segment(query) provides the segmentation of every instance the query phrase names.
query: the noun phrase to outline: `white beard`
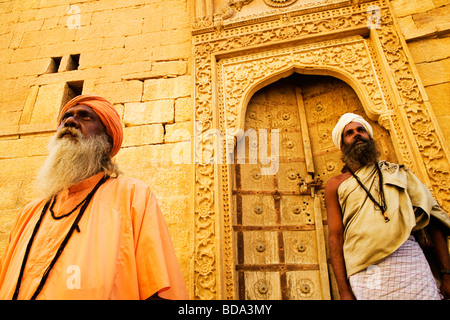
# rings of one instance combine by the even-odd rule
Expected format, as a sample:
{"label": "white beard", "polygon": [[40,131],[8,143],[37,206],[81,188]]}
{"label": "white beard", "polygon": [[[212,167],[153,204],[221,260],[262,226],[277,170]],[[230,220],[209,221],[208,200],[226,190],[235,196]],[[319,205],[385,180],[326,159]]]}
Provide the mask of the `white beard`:
{"label": "white beard", "polygon": [[[61,191],[74,185],[102,171],[105,157],[109,157],[109,153],[111,149],[111,145],[106,134],[102,134],[87,138],[83,137],[80,131],[74,128],[63,128],[52,137],[49,144],[49,151],[50,153],[37,177],[37,187],[42,196],[49,197],[56,195]],[[68,132],[72,135],[67,136],[63,135]]]}

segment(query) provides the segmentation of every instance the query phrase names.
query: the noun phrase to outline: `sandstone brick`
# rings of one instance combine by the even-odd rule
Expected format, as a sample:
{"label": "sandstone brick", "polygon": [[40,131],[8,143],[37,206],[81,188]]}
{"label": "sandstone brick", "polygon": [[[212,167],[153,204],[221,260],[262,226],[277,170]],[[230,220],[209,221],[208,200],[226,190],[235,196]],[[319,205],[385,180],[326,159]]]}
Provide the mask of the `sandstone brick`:
{"label": "sandstone brick", "polygon": [[40,7],[38,11],[36,16],[36,20],[38,20],[55,17],[56,16],[62,16],[67,14],[67,11],[68,5],[61,5],[61,2],[58,6],[46,7]]}
{"label": "sandstone brick", "polygon": [[145,145],[162,143],[164,139],[164,129],[162,124],[151,124],[153,125],[148,125],[129,127],[124,128],[124,139],[122,147],[139,146]]}
{"label": "sandstone brick", "polygon": [[17,139],[5,140],[0,140],[0,159],[23,158],[29,156],[36,156],[45,155],[48,153],[47,148],[49,140],[49,136],[42,136],[38,137],[34,137]]}
{"label": "sandstone brick", "polygon": [[125,103],[124,117],[123,121],[126,126],[130,126],[147,124],[158,123],[173,123],[174,119],[174,100],[161,100],[159,101],[155,101],[136,103]]}
{"label": "sandstone brick", "polygon": [[427,28],[419,28],[414,21],[412,16],[408,16],[399,19],[400,28],[404,36],[407,41],[417,40],[421,40],[425,38],[429,38],[437,36],[437,30],[435,26],[431,26]]}
{"label": "sandstone brick", "polygon": [[[157,144],[153,145],[147,145],[135,147],[122,148],[115,158],[122,171],[126,174],[138,172],[138,174],[144,172],[142,171],[154,170],[159,167],[170,167],[173,163],[171,158],[171,154],[174,144]],[[139,178],[145,178],[141,177],[136,177]]]}
{"label": "sandstone brick", "polygon": [[13,33],[11,32],[9,33],[5,33],[7,34],[0,35],[0,48],[8,48],[10,45],[13,35]]}
{"label": "sandstone brick", "polygon": [[187,72],[187,63],[183,61],[174,61],[154,63],[150,61],[144,62],[138,62],[123,66],[127,66],[123,72],[123,79],[139,79],[158,78],[168,76],[172,76],[185,75]]}
{"label": "sandstone brick", "polygon": [[140,80],[146,76],[147,72],[142,70],[152,70],[152,61],[137,61],[139,62],[127,63],[125,64],[107,65],[101,68],[100,72],[100,76],[103,81],[114,82],[119,80]]}
{"label": "sandstone brick", "polygon": [[125,48],[128,49],[133,49],[145,47],[151,47],[159,44],[160,42],[155,34],[156,33],[142,33],[144,34],[139,34],[126,37],[125,42]]}
{"label": "sandstone brick", "polygon": [[436,85],[428,86],[425,88],[430,102],[432,106],[433,110],[442,132],[447,146],[450,146],[450,126],[448,125],[450,122],[450,104],[447,102],[450,101],[450,78],[448,82]]}
{"label": "sandstone brick", "polygon": [[125,43],[125,37],[109,37],[104,39],[102,47],[103,50],[107,49],[122,48],[124,47]]}
{"label": "sandstone brick", "polygon": [[191,120],[192,116],[192,111],[194,106],[192,105],[190,96],[185,98],[179,98],[175,100],[175,121],[178,122],[186,121]]}
{"label": "sandstone brick", "polygon": [[434,3],[436,8],[439,7],[446,5],[449,5],[450,3],[450,1],[448,0],[433,0],[433,4]]}
{"label": "sandstone brick", "polygon": [[154,49],[153,57],[155,61],[166,61],[171,60],[188,59],[191,55],[191,42],[186,42],[184,43],[165,45],[159,46]]}
{"label": "sandstone brick", "polygon": [[413,19],[418,27],[419,28],[435,27],[435,26],[449,22],[450,10],[450,5],[448,5],[425,12],[419,13],[413,15]]}
{"label": "sandstone brick", "polygon": [[141,69],[141,71],[151,70],[152,53],[151,49],[142,48],[140,49],[129,49],[129,50],[122,48],[111,48],[111,49],[87,52],[80,55],[80,68],[85,68],[101,66],[102,67],[113,65],[119,69],[117,73],[120,75],[120,67],[127,64],[138,62],[149,62],[147,69]]}
{"label": "sandstone brick", "polygon": [[44,20],[33,20],[35,21],[30,21],[19,23],[14,23],[11,27],[11,31],[14,32],[19,32],[36,31],[40,31],[44,24]]}
{"label": "sandstone brick", "polygon": [[417,64],[417,68],[420,74],[424,86],[439,84],[449,82],[450,78],[450,59],[446,59],[442,60],[428,63],[423,63]]}
{"label": "sandstone brick", "polygon": [[21,113],[20,111],[15,111],[17,112],[0,112],[0,123],[2,124],[2,128],[6,124],[9,126],[14,126],[18,125],[20,119]]}
{"label": "sandstone brick", "polygon": [[191,76],[180,76],[180,77],[165,79],[149,79],[144,82],[144,89],[143,100],[152,100],[165,99],[185,97],[191,95]]}
{"label": "sandstone brick", "polygon": [[165,127],[166,133],[164,137],[164,141],[170,143],[175,142],[190,141],[190,138],[192,134],[192,127],[191,122],[181,122],[177,123],[171,124],[166,124]]}
{"label": "sandstone brick", "polygon": [[139,34],[142,32],[143,19],[130,19],[130,16],[129,19],[124,23],[119,21],[117,22],[112,18],[111,22],[112,23],[108,24],[109,29],[107,32],[103,32],[103,34],[113,37],[122,36],[127,36]]}
{"label": "sandstone brick", "polygon": [[11,61],[11,63],[23,61],[28,61],[36,59],[37,57],[38,52],[38,48],[34,47],[29,47],[27,48],[21,48],[15,49],[11,57],[10,63]]}
{"label": "sandstone brick", "polygon": [[91,19],[91,24],[95,24],[95,25],[108,23],[111,21],[111,17],[113,14],[114,10],[110,9],[111,10],[100,11],[92,12]]}
{"label": "sandstone brick", "polygon": [[447,48],[450,48],[450,37],[446,37],[444,38],[426,39],[409,43],[408,46],[413,57],[416,63],[429,62],[435,61],[443,59],[450,58],[450,50]]}
{"label": "sandstone brick", "polygon": [[427,11],[431,10],[435,8],[435,6],[432,0],[395,0],[391,2],[394,12],[397,17],[403,17],[409,15]]}
{"label": "sandstone brick", "polygon": [[152,15],[151,17],[145,18],[143,24],[142,33],[146,33],[160,31],[162,28],[163,23],[162,20],[163,19],[162,15]]}
{"label": "sandstone brick", "polygon": [[51,44],[56,43],[67,41],[73,41],[75,37],[75,31],[67,28],[57,28],[49,30],[41,31],[33,31],[25,32],[21,42],[21,47],[28,47],[39,46],[43,44],[43,43],[47,44]]}
{"label": "sandstone brick", "polygon": [[0,208],[5,209],[11,209],[15,208],[18,192],[20,188],[20,184],[16,183],[18,182],[12,182],[15,180],[6,181],[3,179],[1,180],[0,181],[0,194],[2,195],[0,198]]}
{"label": "sandstone brick", "polygon": [[140,101],[142,94],[142,81],[134,80],[126,81],[108,83],[101,83],[95,85],[95,93],[101,95],[105,97],[113,103],[119,103],[131,101]]}
{"label": "sandstone brick", "polygon": [[55,84],[51,84],[40,87],[37,96],[35,105],[30,119],[30,123],[47,123],[56,122],[63,100],[64,95],[65,83],[59,83]]}

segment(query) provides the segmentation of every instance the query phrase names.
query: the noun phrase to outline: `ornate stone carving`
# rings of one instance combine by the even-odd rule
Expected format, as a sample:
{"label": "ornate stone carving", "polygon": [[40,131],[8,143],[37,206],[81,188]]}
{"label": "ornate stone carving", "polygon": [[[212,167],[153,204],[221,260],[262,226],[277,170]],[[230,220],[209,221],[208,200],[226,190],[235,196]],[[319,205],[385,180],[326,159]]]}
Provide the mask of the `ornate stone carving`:
{"label": "ornate stone carving", "polygon": [[290,6],[291,5],[298,1],[296,0],[264,0],[264,1],[268,6],[273,7],[279,8],[284,7]]}
{"label": "ornate stone carving", "polygon": [[246,56],[233,59],[228,59],[219,63],[217,67],[222,68],[226,83],[224,98],[224,104],[228,106],[226,112],[226,128],[237,129],[243,127],[240,123],[245,107],[240,104],[244,99],[244,94],[248,93],[248,88],[254,86],[269,74],[277,74],[294,68],[305,69],[314,66],[317,70],[322,69],[332,73],[336,70],[354,80],[368,98],[368,114],[381,114],[386,110],[381,89],[378,84],[379,82],[373,70],[370,55],[367,50],[367,45],[362,37],[352,37],[339,40],[316,43],[311,45],[292,47],[287,49]]}
{"label": "ornate stone carving", "polygon": [[[345,80],[354,87],[363,102],[366,111],[373,120],[378,119],[396,141],[396,152],[401,160],[429,184],[439,202],[445,210],[450,211],[450,186],[449,159],[437,128],[431,117],[431,108],[423,97],[421,85],[417,81],[398,29],[392,22],[389,6],[385,1],[366,1],[350,5],[348,1],[335,1],[325,0],[306,7],[300,4],[268,13],[259,13],[247,18],[231,19],[215,32],[212,19],[208,17],[197,19],[193,29],[195,88],[195,120],[201,122],[200,133],[212,129],[219,129],[225,133],[226,128],[239,128],[249,92],[265,85],[267,81],[295,68],[306,73],[330,74]],[[228,167],[224,165],[197,163],[195,167],[195,219],[193,278],[195,291],[194,299],[235,299],[229,179]],[[373,4],[381,8],[381,29],[367,30],[367,8]],[[196,141],[195,150],[200,155],[207,151],[208,143]],[[348,34],[363,34],[370,31],[372,37],[364,39],[358,36],[349,37]],[[337,40],[324,41],[323,37]],[[226,151],[227,140],[222,143]]]}
{"label": "ornate stone carving", "polygon": [[220,14],[219,14],[223,20],[228,19],[232,17],[236,14],[236,12],[241,10],[243,6],[248,4],[254,0],[228,0],[224,6],[220,8]]}

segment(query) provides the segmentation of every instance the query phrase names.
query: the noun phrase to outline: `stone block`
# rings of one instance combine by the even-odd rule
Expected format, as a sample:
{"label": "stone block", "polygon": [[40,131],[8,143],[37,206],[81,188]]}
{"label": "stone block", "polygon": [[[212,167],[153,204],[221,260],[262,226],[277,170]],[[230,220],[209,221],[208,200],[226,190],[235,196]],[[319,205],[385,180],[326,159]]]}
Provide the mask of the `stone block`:
{"label": "stone block", "polygon": [[123,48],[125,44],[125,37],[109,37],[104,39],[102,47],[103,50],[110,49],[119,48]]}
{"label": "stone block", "polygon": [[25,32],[22,39],[21,43],[21,47],[27,47],[40,46],[44,44],[51,44],[63,42],[68,41],[73,41],[75,37],[75,31],[67,28],[58,28],[54,29],[40,31],[35,31]]}
{"label": "stone block", "polygon": [[164,137],[164,128],[162,124],[154,124],[150,125],[144,125],[140,126],[128,127],[124,128],[124,139],[122,147],[139,146],[163,143]]}
{"label": "stone block", "polygon": [[432,0],[395,0],[391,2],[394,13],[397,17],[401,17],[431,10],[435,8],[435,5]]}
{"label": "stone block", "polygon": [[161,41],[160,36],[161,38],[161,36],[154,33],[144,33],[140,34],[128,36],[127,36],[125,40],[125,48],[128,49],[135,49],[151,47],[155,46],[160,45]]}
{"label": "stone block", "polygon": [[[173,163],[171,158],[171,154],[174,144],[157,144],[153,145],[146,145],[135,147],[122,148],[115,158],[119,166],[124,173],[141,173],[150,170],[155,170],[160,167],[170,167]],[[137,176],[135,178],[141,178],[143,177]]]}
{"label": "stone block", "polygon": [[167,143],[179,142],[186,141],[190,141],[190,137],[192,136],[192,126],[191,122],[178,122],[180,123],[168,124],[165,125],[165,129],[166,133],[164,137],[164,141]]}
{"label": "stone block", "polygon": [[149,79],[144,82],[144,89],[143,100],[146,101],[150,100],[169,99],[173,99],[190,96],[192,91],[191,76],[180,76],[175,78],[161,79]]}
{"label": "stone block", "polygon": [[14,32],[19,32],[36,31],[41,30],[42,27],[44,23],[44,20],[37,20],[35,21],[30,21],[19,23],[14,23],[11,27],[11,31]]}
{"label": "stone block", "polygon": [[128,81],[124,81],[108,83],[101,83],[95,85],[95,94],[103,96],[113,103],[133,102],[137,101],[141,101],[142,91],[143,82],[138,80],[132,80]]}
{"label": "stone block", "polygon": [[42,75],[42,74],[46,73],[48,68],[50,64],[50,58],[46,59],[38,59],[31,61],[27,61],[12,63],[3,66],[0,70],[0,78],[7,79],[15,79],[18,77]]}
{"label": "stone block", "polygon": [[17,111],[13,112],[0,112],[0,122],[2,127],[8,126],[14,126],[18,125],[20,119],[21,113],[20,111]]}
{"label": "stone block", "polygon": [[18,139],[4,140],[0,140],[0,159],[6,159],[21,158],[35,156],[47,155],[48,153],[47,147],[49,142],[50,136],[39,136],[37,137],[24,138]]}
{"label": "stone block", "polygon": [[175,100],[175,122],[180,122],[187,121],[191,120],[194,106],[192,105],[190,96],[185,98],[179,98]]}
{"label": "stone block", "polygon": [[143,19],[130,19],[130,16],[126,22],[115,22],[112,17],[111,23],[104,25],[110,30],[100,33],[106,35],[112,37],[129,36],[139,34],[141,34],[142,30],[143,23]]}
{"label": "stone block", "polygon": [[128,64],[129,67],[126,67],[121,74],[123,74],[123,79],[138,79],[157,78],[169,76],[173,76],[182,75],[186,74],[187,70],[187,63],[183,61],[174,61],[154,63],[150,61],[145,61],[143,62],[137,62],[132,64]]}
{"label": "stone block", "polygon": [[191,49],[191,42],[185,42],[185,43],[165,45],[159,46],[154,49],[153,57],[155,61],[165,61],[172,60],[187,59],[192,56]]}
{"label": "stone block", "polygon": [[427,94],[438,123],[440,127],[447,146],[450,146],[450,125],[449,127],[450,119],[450,106],[448,102],[450,99],[450,79],[448,82],[436,85],[429,86],[425,87]]}
{"label": "stone block", "polygon": [[11,57],[10,63],[11,61],[11,63],[23,61],[28,61],[36,59],[39,49],[39,47],[29,47],[27,48],[21,48],[15,49]]}
{"label": "stone block", "polygon": [[152,13],[152,16],[144,19],[142,31],[142,33],[156,32],[162,30],[162,26],[163,24],[162,19],[163,19],[162,15],[153,15]]}
{"label": "stone block", "polygon": [[425,12],[419,13],[413,15],[413,19],[415,23],[419,29],[426,28],[434,27],[438,25],[448,23],[450,14],[450,5],[448,5]]}
{"label": "stone block", "polygon": [[123,121],[126,126],[133,126],[146,124],[159,123],[173,123],[174,119],[174,101],[170,99],[168,100],[164,100],[154,101],[135,103],[125,103],[124,117]]}
{"label": "stone block", "polygon": [[444,38],[426,39],[409,43],[408,46],[415,62],[417,63],[437,61],[443,59],[450,58],[450,37],[446,37]]}
{"label": "stone block", "polygon": [[[430,102],[432,106],[434,112],[439,122],[441,117],[450,115],[450,106],[448,102],[450,99],[450,79],[446,83],[438,84],[439,85],[428,86],[425,88]],[[446,127],[449,122],[445,123]],[[450,140],[450,135],[448,135],[448,136]],[[449,128],[450,131],[450,125]]]}
{"label": "stone block", "polygon": [[450,58],[433,62],[425,63],[421,63],[416,65],[423,83],[425,87],[426,86],[447,83],[450,79]]}
{"label": "stone block", "polygon": [[36,100],[30,120],[30,124],[39,123],[47,123],[56,122],[59,114],[60,109],[62,105],[65,91],[66,84],[63,82],[61,83],[52,84],[41,86],[39,89]]}

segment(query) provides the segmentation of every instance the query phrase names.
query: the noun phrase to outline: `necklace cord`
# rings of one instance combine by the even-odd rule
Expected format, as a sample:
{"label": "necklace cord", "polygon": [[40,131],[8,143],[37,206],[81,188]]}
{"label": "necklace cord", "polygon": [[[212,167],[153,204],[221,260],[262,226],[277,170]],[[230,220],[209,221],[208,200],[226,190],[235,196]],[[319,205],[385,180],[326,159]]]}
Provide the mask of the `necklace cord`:
{"label": "necklace cord", "polygon": [[[31,298],[31,300],[35,300],[41,291],[44,286],[50,272],[53,267],[62,253],[65,247],[73,233],[76,228],[79,233],[78,224],[83,214],[90,202],[90,201],[97,190],[106,180],[108,180],[109,176],[104,176],[97,184],[88,195],[76,218],[63,241],[57,251],[55,256],[45,271],[37,288],[35,292]],[[31,237],[28,243],[22,264],[15,290],[12,300],[17,300],[24,271],[25,267],[31,248],[33,242],[41,223],[46,212],[50,204],[51,199],[49,199],[42,210],[41,215],[34,229]]]}
{"label": "necklace cord", "polygon": [[383,184],[383,180],[381,170],[378,165],[379,164],[375,163],[375,167],[376,167],[379,179],[379,183],[380,193],[379,191],[380,199],[380,204],[378,201],[377,202],[373,196],[360,180],[358,176],[348,167],[347,168],[348,170],[356,180],[358,183],[364,190],[370,199],[381,211],[384,217],[386,223],[390,221],[386,214],[387,208],[385,198]]}

